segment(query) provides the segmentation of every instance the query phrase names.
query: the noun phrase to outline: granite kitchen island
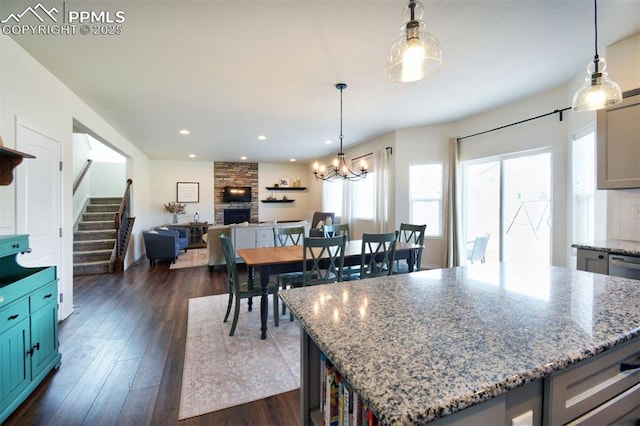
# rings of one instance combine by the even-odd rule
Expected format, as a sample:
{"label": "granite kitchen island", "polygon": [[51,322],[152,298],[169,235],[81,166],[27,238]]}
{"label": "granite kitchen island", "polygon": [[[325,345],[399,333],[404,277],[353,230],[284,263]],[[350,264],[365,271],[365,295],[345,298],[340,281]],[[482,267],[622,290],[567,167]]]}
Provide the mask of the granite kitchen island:
{"label": "granite kitchen island", "polygon": [[[484,265],[418,272],[410,274],[281,291],[281,297],[301,323],[301,405],[303,424],[314,423],[314,413],[319,405],[319,353],[324,353],[352,388],[369,406],[382,424],[410,424],[470,422],[474,423],[511,424],[511,419],[522,415],[531,419],[531,424],[563,424],[576,419],[609,419],[613,416],[639,416],[640,401],[640,288],[634,280],[560,268],[528,265]],[[620,362],[631,366],[620,372]]]}

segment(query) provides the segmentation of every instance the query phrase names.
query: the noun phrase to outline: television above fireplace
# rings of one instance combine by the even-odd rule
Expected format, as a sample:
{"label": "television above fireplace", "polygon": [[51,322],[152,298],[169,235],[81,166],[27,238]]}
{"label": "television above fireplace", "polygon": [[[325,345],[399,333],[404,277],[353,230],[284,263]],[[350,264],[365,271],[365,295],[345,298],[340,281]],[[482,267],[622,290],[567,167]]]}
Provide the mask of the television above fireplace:
{"label": "television above fireplace", "polygon": [[237,186],[224,186],[222,194],[224,203],[239,202],[251,202],[251,187],[249,186],[235,187]]}

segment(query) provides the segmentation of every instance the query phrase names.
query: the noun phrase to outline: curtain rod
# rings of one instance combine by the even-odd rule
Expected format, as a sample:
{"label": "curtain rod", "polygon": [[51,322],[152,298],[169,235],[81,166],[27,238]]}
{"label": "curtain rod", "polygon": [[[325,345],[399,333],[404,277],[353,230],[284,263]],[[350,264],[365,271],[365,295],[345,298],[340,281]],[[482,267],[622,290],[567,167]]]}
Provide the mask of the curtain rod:
{"label": "curtain rod", "polygon": [[[373,152],[369,152],[371,153],[364,154],[362,155],[351,159],[351,161],[355,161],[363,158],[368,157],[373,155]],[[391,147],[385,147],[386,152],[387,150],[392,156],[393,152],[393,148]]]}
{"label": "curtain rod", "polygon": [[531,121],[551,115],[555,114],[559,114],[559,121],[563,121],[563,112],[571,109],[571,107],[567,107],[562,109],[557,109],[551,112],[529,118],[516,122],[505,125],[488,130],[473,134],[457,138],[458,141],[465,139],[470,138],[502,129],[516,125]]}

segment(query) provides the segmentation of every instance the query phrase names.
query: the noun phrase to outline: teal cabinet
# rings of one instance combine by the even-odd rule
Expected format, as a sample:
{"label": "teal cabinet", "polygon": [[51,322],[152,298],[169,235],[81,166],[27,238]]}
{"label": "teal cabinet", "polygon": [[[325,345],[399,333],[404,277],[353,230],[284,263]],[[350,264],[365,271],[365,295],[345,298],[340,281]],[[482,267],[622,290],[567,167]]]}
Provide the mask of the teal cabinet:
{"label": "teal cabinet", "polygon": [[28,235],[17,235],[15,236],[0,236],[0,424],[4,421],[35,389],[52,369],[60,366],[61,356],[59,352],[58,331],[58,296],[56,272],[56,266],[27,268],[20,266],[16,259],[17,254],[28,251]]}

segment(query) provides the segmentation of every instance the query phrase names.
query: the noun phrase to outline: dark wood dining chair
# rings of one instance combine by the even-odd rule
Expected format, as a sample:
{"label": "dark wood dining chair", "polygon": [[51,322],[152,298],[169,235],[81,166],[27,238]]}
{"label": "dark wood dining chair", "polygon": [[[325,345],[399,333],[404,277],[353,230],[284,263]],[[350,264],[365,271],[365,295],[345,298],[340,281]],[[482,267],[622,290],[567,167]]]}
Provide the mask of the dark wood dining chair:
{"label": "dark wood dining chair", "polygon": [[[408,243],[419,245],[422,247],[416,250],[415,262],[415,270],[420,270],[422,251],[423,253],[424,239],[427,224],[420,225],[401,223],[398,235],[398,241]],[[397,260],[393,272],[394,274],[405,273],[409,273],[408,263]]]}
{"label": "dark wood dining chair", "polygon": [[[342,280],[342,272],[344,265],[344,258],[346,237],[343,235],[332,237],[310,237],[304,239],[302,283],[292,285],[295,287],[301,287],[338,282]],[[290,320],[293,320],[293,315],[290,314]]]}
{"label": "dark wood dining chair", "polygon": [[[227,322],[233,304],[234,306],[234,314],[231,328],[229,336],[233,336],[237,325],[240,309],[240,300],[255,297],[260,297],[262,293],[260,285],[251,286],[248,282],[240,282],[237,267],[234,248],[230,238],[222,234],[219,236],[225,257],[229,288],[229,300],[225,316],[223,322]],[[278,284],[269,284],[269,294],[273,295],[274,323],[277,328],[279,325],[278,292]]]}
{"label": "dark wood dining chair", "polygon": [[360,270],[358,277],[361,279],[391,275],[392,274],[395,258],[395,252],[398,235],[398,231],[393,231],[395,232],[375,234],[364,233],[362,239],[362,244]]}

